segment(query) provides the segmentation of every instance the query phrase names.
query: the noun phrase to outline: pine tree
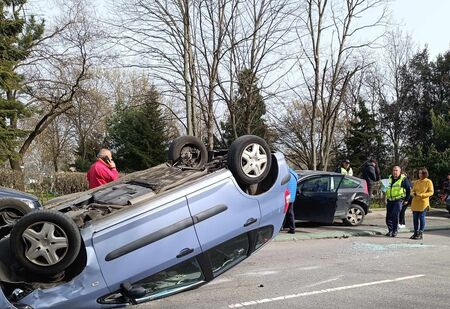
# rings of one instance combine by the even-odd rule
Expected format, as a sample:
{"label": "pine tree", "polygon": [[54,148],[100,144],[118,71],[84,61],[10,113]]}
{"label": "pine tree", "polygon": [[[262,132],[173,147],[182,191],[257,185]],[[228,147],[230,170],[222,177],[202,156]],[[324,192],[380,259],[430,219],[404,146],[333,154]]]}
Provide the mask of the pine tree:
{"label": "pine tree", "polygon": [[373,157],[378,160],[379,164],[383,165],[383,160],[385,157],[385,146],[383,142],[382,134],[377,126],[377,121],[375,115],[371,114],[365,105],[364,101],[360,99],[358,103],[359,109],[355,116],[356,116],[355,120],[350,123],[349,135],[346,141],[345,140],[346,149],[345,153],[346,157],[350,159],[355,173],[360,172],[360,168],[369,157]]}
{"label": "pine tree", "polygon": [[131,106],[122,104],[118,104],[117,109],[117,113],[110,123],[109,131],[112,149],[115,154],[115,159],[118,169],[126,172],[140,170],[151,167],[166,161],[167,157],[166,149],[168,141],[167,134],[167,129],[161,109],[160,100],[160,95],[153,85],[144,96],[142,104],[138,106]]}
{"label": "pine tree", "polygon": [[19,94],[24,86],[24,77],[18,71],[17,66],[29,57],[32,50],[38,40],[42,37],[44,29],[44,25],[43,21],[38,24],[33,16],[27,17],[23,15],[26,0],[0,0],[0,163],[11,157],[17,157],[16,148],[18,144],[18,139],[27,133],[18,128],[18,120],[30,115],[25,105],[17,99]]}
{"label": "pine tree", "polygon": [[[229,144],[237,137],[248,134],[256,135],[266,139],[271,139],[271,133],[263,117],[266,113],[266,106],[263,98],[261,94],[261,90],[257,84],[258,80],[255,77],[252,71],[248,69],[244,69],[238,76],[238,90],[234,98],[234,103],[232,109],[225,122],[220,123],[224,133],[224,137],[228,144]],[[236,117],[235,118],[235,132],[233,128],[233,123],[231,113]]]}

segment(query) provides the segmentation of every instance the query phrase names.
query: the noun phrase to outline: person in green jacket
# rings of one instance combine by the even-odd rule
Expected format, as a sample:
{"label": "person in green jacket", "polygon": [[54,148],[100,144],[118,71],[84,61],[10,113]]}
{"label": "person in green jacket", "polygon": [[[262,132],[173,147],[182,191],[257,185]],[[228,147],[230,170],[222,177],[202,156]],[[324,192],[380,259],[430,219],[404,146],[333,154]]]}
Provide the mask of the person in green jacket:
{"label": "person in green jacket", "polygon": [[336,169],[335,172],[340,173],[344,175],[348,175],[353,176],[353,171],[350,165],[350,160],[348,159],[346,159],[342,161],[341,166]]}

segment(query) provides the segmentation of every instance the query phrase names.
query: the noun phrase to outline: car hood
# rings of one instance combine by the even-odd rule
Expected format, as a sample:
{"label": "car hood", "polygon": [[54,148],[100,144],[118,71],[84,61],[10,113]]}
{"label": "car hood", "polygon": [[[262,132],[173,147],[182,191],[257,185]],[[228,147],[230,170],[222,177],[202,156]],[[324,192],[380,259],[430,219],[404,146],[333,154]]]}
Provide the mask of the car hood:
{"label": "car hood", "polygon": [[12,197],[13,198],[24,198],[36,201],[38,200],[35,196],[24,192],[9,188],[4,187],[0,187],[0,198]]}

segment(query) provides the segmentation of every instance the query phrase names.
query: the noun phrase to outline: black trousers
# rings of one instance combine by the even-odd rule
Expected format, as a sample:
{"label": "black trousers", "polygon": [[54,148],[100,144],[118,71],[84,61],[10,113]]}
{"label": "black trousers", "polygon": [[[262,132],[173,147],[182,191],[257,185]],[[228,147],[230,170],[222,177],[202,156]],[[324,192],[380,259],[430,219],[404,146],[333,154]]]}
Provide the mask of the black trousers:
{"label": "black trousers", "polygon": [[294,231],[295,229],[295,219],[294,208],[293,203],[289,203],[289,205],[285,218],[283,226],[284,228],[288,228],[290,231]]}
{"label": "black trousers", "polygon": [[407,205],[403,205],[399,215],[399,224],[404,225],[405,225],[405,214],[407,207],[408,209],[409,204],[405,204]]}

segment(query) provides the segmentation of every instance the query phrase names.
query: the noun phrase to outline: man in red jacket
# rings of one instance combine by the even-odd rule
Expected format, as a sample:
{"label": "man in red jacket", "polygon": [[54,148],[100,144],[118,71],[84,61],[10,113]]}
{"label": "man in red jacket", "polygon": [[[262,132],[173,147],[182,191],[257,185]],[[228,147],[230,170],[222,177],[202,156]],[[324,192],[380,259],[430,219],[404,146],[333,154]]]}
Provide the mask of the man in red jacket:
{"label": "man in red jacket", "polygon": [[87,174],[87,179],[89,183],[89,188],[91,189],[100,186],[118,179],[119,177],[114,161],[112,159],[112,154],[110,150],[104,148],[99,151],[97,156],[97,160],[90,168]]}

